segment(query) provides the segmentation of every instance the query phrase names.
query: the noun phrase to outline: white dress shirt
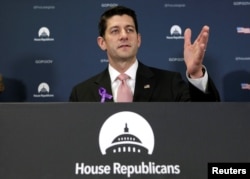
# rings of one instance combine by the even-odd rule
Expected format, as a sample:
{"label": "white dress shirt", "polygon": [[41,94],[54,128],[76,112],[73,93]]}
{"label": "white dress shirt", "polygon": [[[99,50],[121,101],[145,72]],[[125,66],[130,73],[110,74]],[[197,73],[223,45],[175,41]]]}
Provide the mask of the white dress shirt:
{"label": "white dress shirt", "polygon": [[[108,68],[111,79],[111,86],[114,103],[115,102],[117,101],[117,91],[120,84],[121,83],[120,80],[117,80],[117,77],[121,74],[109,64]],[[136,73],[138,68],[138,62],[136,59],[135,63],[124,73],[126,74],[131,78],[127,80],[127,83],[129,87],[130,87],[133,94],[134,94],[135,86]],[[203,65],[203,67],[205,70],[204,76],[202,78],[196,79],[192,79],[188,76],[187,72],[186,74],[187,78],[189,81],[191,83],[199,89],[204,92],[206,91],[206,88],[208,80],[208,76],[206,68]]]}
{"label": "white dress shirt", "polygon": [[206,92],[207,85],[208,81],[208,75],[206,67],[203,65],[203,69],[205,70],[204,75],[203,77],[197,79],[193,79],[189,77],[188,73],[186,71],[186,76],[189,82],[195,86],[197,88],[204,92]]}

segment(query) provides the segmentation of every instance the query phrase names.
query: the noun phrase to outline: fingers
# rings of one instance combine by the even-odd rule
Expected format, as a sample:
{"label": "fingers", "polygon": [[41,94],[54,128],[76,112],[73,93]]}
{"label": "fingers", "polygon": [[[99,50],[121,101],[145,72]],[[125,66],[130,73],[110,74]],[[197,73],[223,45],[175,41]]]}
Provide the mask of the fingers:
{"label": "fingers", "polygon": [[209,37],[209,28],[208,26],[204,26],[201,31],[199,35],[196,40],[196,42],[200,44],[200,47],[203,49],[201,50],[205,50],[206,49]]}
{"label": "fingers", "polygon": [[192,33],[190,28],[187,28],[184,33],[184,48],[187,46],[191,45],[191,37]]}
{"label": "fingers", "polygon": [[[209,26],[205,25],[202,29],[200,33],[197,37],[193,44],[195,44],[199,45],[202,50],[205,50],[206,49],[209,37]],[[190,45],[192,45],[191,38],[192,32],[190,28],[187,28],[184,33],[184,48]]]}
{"label": "fingers", "polygon": [[201,31],[196,40],[199,42],[202,40],[203,40],[204,36],[207,36],[209,32],[209,27],[207,26],[203,26],[202,30]]}

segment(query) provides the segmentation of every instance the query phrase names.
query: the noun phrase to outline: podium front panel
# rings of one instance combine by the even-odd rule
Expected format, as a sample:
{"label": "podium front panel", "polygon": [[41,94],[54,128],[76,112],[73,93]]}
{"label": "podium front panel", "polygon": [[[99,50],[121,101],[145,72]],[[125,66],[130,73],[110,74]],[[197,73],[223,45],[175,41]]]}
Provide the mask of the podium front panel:
{"label": "podium front panel", "polygon": [[126,178],[141,178],[146,179],[150,178],[196,179],[203,179],[208,177],[210,163],[250,163],[250,120],[249,116],[250,104],[246,103],[132,103],[126,104],[102,103],[1,103],[0,108],[0,178],[7,179],[57,179],[105,178],[109,179]]}

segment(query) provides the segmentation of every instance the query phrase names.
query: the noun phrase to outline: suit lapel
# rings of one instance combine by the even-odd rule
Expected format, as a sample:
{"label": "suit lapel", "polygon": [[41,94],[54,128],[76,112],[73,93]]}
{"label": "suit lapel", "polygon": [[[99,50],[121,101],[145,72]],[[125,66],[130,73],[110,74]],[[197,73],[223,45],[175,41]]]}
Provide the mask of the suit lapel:
{"label": "suit lapel", "polygon": [[[139,64],[136,76],[136,81],[133,101],[136,102],[143,102],[150,101],[152,95],[155,88],[155,83],[154,74],[150,68],[146,66],[139,62]],[[95,100],[97,101],[101,101],[101,95],[99,94],[99,90],[101,87],[105,89],[108,94],[112,95],[111,84],[110,76],[107,67],[103,72],[99,74],[94,82],[94,89]],[[111,99],[105,99],[105,102],[113,102],[113,98]]]}
{"label": "suit lapel", "polygon": [[154,87],[155,89],[155,84],[154,75],[152,71],[146,66],[139,62],[139,64],[136,76],[136,82],[135,86],[134,97],[133,101],[135,102],[150,101],[150,99],[153,93]]}
{"label": "suit lapel", "polygon": [[[109,69],[105,69],[102,73],[99,74],[94,82],[94,87],[95,93],[94,91],[96,101],[101,101],[102,98],[100,94],[99,95],[99,90],[100,88],[104,88],[105,89],[107,94],[112,95],[111,84],[110,76],[108,70]],[[105,98],[105,102],[113,102],[113,96],[111,99]]]}

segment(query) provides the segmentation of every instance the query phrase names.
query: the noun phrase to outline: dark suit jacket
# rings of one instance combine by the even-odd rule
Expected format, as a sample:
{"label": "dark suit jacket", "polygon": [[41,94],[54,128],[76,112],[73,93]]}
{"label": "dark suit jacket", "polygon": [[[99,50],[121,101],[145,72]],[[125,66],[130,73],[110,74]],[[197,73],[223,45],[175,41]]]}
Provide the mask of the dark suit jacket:
{"label": "dark suit jacket", "polygon": [[[209,77],[208,85],[206,93],[202,92],[191,84],[187,84],[181,77],[180,73],[157,69],[158,68],[149,67],[139,62],[139,64],[136,76],[136,81],[133,102],[164,102],[187,101],[220,101],[220,98],[218,92],[211,79]],[[112,95],[110,75],[107,68],[104,71],[93,77],[79,84],[74,87],[70,96],[70,101],[79,102],[101,102],[101,96],[98,89],[102,87],[106,89],[107,93]],[[106,99],[105,102],[113,102],[113,99]]]}

